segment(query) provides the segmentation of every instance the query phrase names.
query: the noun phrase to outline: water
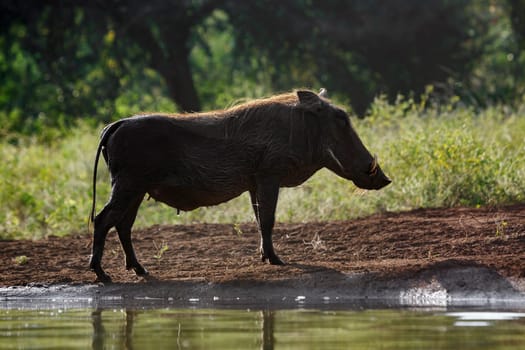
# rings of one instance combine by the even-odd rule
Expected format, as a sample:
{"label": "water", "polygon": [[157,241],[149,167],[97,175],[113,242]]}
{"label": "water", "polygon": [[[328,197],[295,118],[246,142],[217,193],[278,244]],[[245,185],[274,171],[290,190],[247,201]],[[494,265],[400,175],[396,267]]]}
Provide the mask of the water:
{"label": "water", "polygon": [[463,349],[525,349],[525,313],[513,312],[431,309],[382,309],[348,310],[295,309],[285,310],[226,309],[170,308],[135,309],[82,309],[0,309],[0,349],[240,349]]}

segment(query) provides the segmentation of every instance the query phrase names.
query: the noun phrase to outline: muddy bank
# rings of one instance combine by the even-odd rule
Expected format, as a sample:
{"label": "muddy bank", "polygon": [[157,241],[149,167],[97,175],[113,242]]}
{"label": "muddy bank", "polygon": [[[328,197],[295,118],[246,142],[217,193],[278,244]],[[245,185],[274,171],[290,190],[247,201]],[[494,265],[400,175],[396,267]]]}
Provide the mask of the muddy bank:
{"label": "muddy bank", "polygon": [[141,304],[150,303],[205,306],[265,304],[291,306],[379,301],[401,305],[450,305],[504,302],[521,303],[525,298],[525,204],[498,208],[466,208],[419,210],[402,213],[377,215],[352,221],[277,225],[275,233],[276,251],[289,264],[283,267],[261,264],[257,251],[258,235],[254,224],[246,224],[235,228],[231,225],[203,224],[184,226],[157,226],[134,232],[134,242],[139,260],[150,270],[151,276],[147,281],[124,269],[123,256],[115,233],[109,233],[103,264],[115,283],[104,285],[94,283],[95,277],[87,268],[91,239],[86,234],[62,238],[53,237],[38,241],[0,241],[0,299],[3,307],[9,307],[26,298],[43,301],[55,299],[84,302],[92,306]]}
{"label": "muddy bank", "polygon": [[243,280],[216,283],[203,281],[146,281],[138,283],[84,284],[62,284],[44,285],[34,284],[26,286],[0,288],[1,307],[7,308],[20,307],[26,308],[41,307],[87,307],[100,308],[123,307],[128,308],[141,307],[227,307],[240,308],[247,307],[258,308],[321,307],[387,307],[410,306],[491,306],[525,308],[525,280],[521,279],[507,278],[488,268],[480,266],[474,266],[454,261],[445,261],[413,274],[408,274],[397,276],[379,276],[373,273],[366,273],[349,275],[334,271],[322,271],[311,273],[305,277],[289,280],[265,281]]}

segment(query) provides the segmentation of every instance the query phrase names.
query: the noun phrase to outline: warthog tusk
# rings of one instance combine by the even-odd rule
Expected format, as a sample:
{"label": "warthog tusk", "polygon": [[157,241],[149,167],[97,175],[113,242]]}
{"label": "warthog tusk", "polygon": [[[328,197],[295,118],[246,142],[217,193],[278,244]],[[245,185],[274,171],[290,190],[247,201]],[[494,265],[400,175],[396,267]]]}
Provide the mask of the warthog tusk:
{"label": "warthog tusk", "polygon": [[343,172],[345,171],[344,168],[341,163],[337,158],[333,152],[329,147],[327,150],[330,157],[333,159]]}

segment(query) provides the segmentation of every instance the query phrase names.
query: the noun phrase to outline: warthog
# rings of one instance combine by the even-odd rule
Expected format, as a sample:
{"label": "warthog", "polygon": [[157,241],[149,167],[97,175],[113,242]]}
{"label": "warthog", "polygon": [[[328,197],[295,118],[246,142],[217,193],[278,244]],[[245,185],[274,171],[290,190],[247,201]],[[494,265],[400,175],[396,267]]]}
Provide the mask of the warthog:
{"label": "warthog", "polygon": [[[248,190],[261,235],[261,259],[277,265],[284,264],[274,251],[272,237],[279,188],[298,186],[324,167],[364,189],[380,189],[391,182],[383,173],[376,160],[365,147],[352,127],[347,113],[327,100],[323,89],[319,94],[309,91],[298,91],[252,101],[225,110],[179,115],[147,114],[123,119],[106,126],[102,132],[96,155],[93,179],[93,203],[91,218],[94,223],[94,238],[90,267],[101,281],[109,281],[110,277],[102,270],[101,263],[106,236],[110,229],[115,226],[126,257],[126,269],[133,269],[139,275],[147,275],[147,271],[137,260],[131,241],[131,229],[145,194],[178,210],[189,211],[199,207],[216,205],[231,200]],[[112,188],[111,197],[101,212],[95,217],[96,172],[100,153],[102,153],[110,171]]]}

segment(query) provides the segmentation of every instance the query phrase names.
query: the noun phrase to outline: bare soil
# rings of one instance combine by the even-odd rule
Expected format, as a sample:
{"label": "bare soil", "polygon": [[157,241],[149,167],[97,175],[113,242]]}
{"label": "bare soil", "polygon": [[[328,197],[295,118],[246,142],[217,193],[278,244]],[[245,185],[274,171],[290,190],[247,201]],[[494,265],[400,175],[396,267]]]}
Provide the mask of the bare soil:
{"label": "bare soil", "polygon": [[[261,262],[259,252],[259,235],[255,224],[199,224],[184,226],[155,226],[135,231],[132,236],[139,261],[149,270],[151,276],[147,281],[177,282],[181,281],[214,284],[232,284],[255,285],[263,283],[291,283],[313,276],[318,284],[328,283],[333,276],[372,275],[377,279],[408,279],[425,274],[431,276],[439,272],[466,267],[481,268],[503,279],[522,280],[525,276],[525,203],[511,206],[483,208],[424,209],[398,213],[386,213],[349,221],[277,224],[274,233],[274,243],[277,254],[288,264],[284,266],[274,266]],[[24,240],[0,241],[0,287],[64,284],[71,285],[93,283],[96,275],[87,269],[91,246],[91,236],[78,234],[66,237],[51,237],[36,241]],[[123,253],[116,234],[113,230],[108,236],[103,263],[105,269],[117,283],[136,284],[145,281],[125,269]]]}

